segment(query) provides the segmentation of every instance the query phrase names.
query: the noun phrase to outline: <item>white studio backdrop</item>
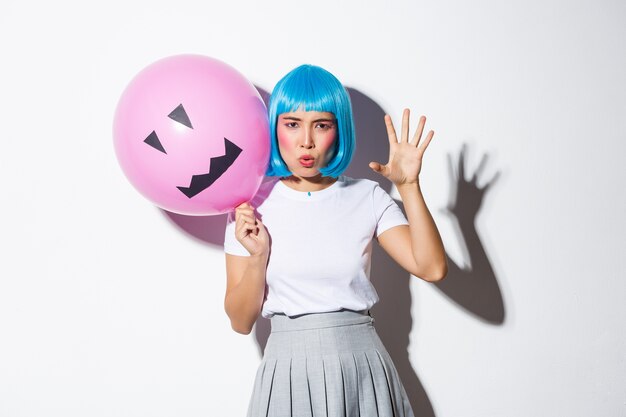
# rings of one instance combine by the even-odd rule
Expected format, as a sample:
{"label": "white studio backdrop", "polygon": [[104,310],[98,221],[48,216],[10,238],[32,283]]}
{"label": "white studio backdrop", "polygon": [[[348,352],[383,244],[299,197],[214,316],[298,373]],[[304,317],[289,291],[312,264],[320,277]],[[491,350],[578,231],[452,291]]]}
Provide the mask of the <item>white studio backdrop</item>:
{"label": "white studio backdrop", "polygon": [[[524,2],[285,2],[31,2],[4,1],[0,11],[2,148],[0,152],[1,203],[0,320],[0,417],[77,416],[244,416],[260,356],[256,338],[234,333],[224,312],[225,269],[222,247],[186,232],[181,219],[172,218],[141,197],[128,183],[115,159],[111,136],[113,111],[123,88],[138,71],[160,58],[181,53],[205,54],[229,63],[267,92],[284,73],[304,62],[325,67],[391,115],[398,126],[403,107],[412,108],[412,132],[421,113],[436,134],[425,156],[421,182],[426,201],[441,231],[450,260],[459,271],[471,272],[469,249],[457,221],[443,210],[455,193],[454,171],[463,148],[467,180],[476,172],[479,186],[496,178],[484,196],[473,226],[501,293],[504,317],[495,323],[470,313],[433,286],[414,277],[410,280],[412,325],[408,349],[412,367],[425,391],[429,417],[626,416],[626,359],[624,252],[626,230],[623,156],[626,151],[626,4],[619,1],[562,1]],[[224,225],[206,233],[216,238]],[[376,160],[387,162],[384,152]]]}

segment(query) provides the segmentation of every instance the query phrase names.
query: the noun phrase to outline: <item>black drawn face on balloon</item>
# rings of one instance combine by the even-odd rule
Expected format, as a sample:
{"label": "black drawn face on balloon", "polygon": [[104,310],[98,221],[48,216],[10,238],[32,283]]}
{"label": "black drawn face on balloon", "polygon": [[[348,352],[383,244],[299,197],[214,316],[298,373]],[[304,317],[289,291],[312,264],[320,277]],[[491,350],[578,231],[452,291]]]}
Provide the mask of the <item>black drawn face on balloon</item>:
{"label": "black drawn face on balloon", "polygon": [[[235,161],[243,150],[225,137],[223,139],[225,154],[209,158],[209,169],[207,172],[192,175],[188,186],[177,185],[176,188],[186,196],[192,198],[208,188],[218,179],[222,176]],[[194,130],[193,124],[182,103],[181,103],[166,116],[181,127],[174,130],[178,133],[174,138],[168,138],[168,147],[175,146],[189,148],[190,153],[188,157],[190,159],[196,157],[193,153],[198,150],[198,147],[190,146],[184,141],[197,140],[185,129]],[[142,141],[155,150],[164,154],[164,160],[168,152],[157,132],[154,130]],[[167,170],[166,166],[168,162],[164,161],[164,170]]]}
{"label": "black drawn face on balloon", "polygon": [[198,55],[179,55],[162,59],[146,67],[133,78],[121,96],[115,113],[113,132],[116,155],[125,175],[134,187],[146,198],[162,209],[176,213],[190,215],[209,215],[226,213],[254,196],[262,181],[268,165],[270,148],[267,109],[255,87],[232,67],[216,59]]}

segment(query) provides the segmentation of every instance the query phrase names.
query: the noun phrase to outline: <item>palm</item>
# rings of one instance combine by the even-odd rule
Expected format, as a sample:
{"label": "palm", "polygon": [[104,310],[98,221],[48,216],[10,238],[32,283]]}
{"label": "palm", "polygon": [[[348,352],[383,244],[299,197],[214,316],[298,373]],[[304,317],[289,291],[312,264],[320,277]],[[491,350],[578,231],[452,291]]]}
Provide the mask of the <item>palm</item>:
{"label": "palm", "polygon": [[390,147],[388,162],[383,165],[377,162],[371,162],[370,167],[393,182],[396,186],[408,183],[414,183],[418,181],[418,177],[421,170],[422,160],[423,155],[435,132],[431,130],[421,144],[420,141],[426,119],[423,115],[421,118],[418,127],[411,141],[408,140],[409,126],[409,109],[404,109],[403,118],[401,140],[397,141],[397,136],[390,117],[386,114],[385,119]]}
{"label": "palm", "polygon": [[390,146],[389,160],[386,165],[388,169],[386,177],[395,184],[400,184],[410,182],[412,178],[417,178],[421,169],[421,159],[418,150],[410,144],[401,143]]}

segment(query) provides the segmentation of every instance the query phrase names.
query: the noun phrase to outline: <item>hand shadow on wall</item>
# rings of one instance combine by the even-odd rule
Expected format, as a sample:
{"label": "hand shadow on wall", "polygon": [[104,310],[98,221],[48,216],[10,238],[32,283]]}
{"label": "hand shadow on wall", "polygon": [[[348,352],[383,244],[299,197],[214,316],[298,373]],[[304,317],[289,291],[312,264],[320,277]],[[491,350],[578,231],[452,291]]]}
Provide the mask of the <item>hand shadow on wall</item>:
{"label": "hand shadow on wall", "polygon": [[[459,153],[457,174],[454,170],[452,160],[448,154],[448,161],[452,183],[450,202],[446,211],[458,221],[459,238],[465,245],[471,268],[463,269],[448,257],[448,273],[446,279],[434,285],[446,296],[470,314],[487,323],[498,325],[504,323],[505,311],[500,289],[489,260],[475,228],[475,220],[487,190],[493,185],[499,173],[486,185],[481,188],[477,186],[477,179],[487,160],[485,155],[470,181],[465,180],[465,160],[467,148],[465,144]],[[416,417],[436,417],[431,402],[410,361],[408,352],[409,338],[413,323],[411,312],[412,297],[409,285],[410,275],[390,258],[379,245],[373,245],[371,275],[371,280],[381,299],[371,310],[376,330],[393,360],[410,400]],[[348,88],[352,102],[357,138],[357,149],[350,166],[344,174],[354,178],[366,178],[379,182],[382,188],[391,194],[391,183],[368,167],[370,161],[387,162],[389,150],[387,136],[383,118],[385,113],[379,105],[357,90]],[[167,218],[192,237],[204,243],[223,247],[226,216],[185,216],[161,210]],[[259,316],[253,330],[262,356],[270,331],[270,321]],[[264,90],[257,87],[267,105],[269,94]],[[397,201],[400,207],[404,210],[401,200]],[[415,339],[419,344],[419,333]]]}

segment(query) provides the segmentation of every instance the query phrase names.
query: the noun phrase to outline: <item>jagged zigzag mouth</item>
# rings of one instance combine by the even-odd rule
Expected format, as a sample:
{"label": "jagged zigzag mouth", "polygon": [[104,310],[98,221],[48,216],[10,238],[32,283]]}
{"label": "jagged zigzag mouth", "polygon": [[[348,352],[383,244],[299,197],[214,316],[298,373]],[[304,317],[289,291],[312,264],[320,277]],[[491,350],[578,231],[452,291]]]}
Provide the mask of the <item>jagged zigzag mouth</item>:
{"label": "jagged zigzag mouth", "polygon": [[209,172],[204,174],[193,175],[189,186],[187,187],[177,186],[178,189],[189,198],[192,198],[206,189],[214,183],[217,179],[221,177],[234,162],[242,151],[242,149],[226,138],[224,138],[225,150],[225,155],[210,158],[210,165]]}

